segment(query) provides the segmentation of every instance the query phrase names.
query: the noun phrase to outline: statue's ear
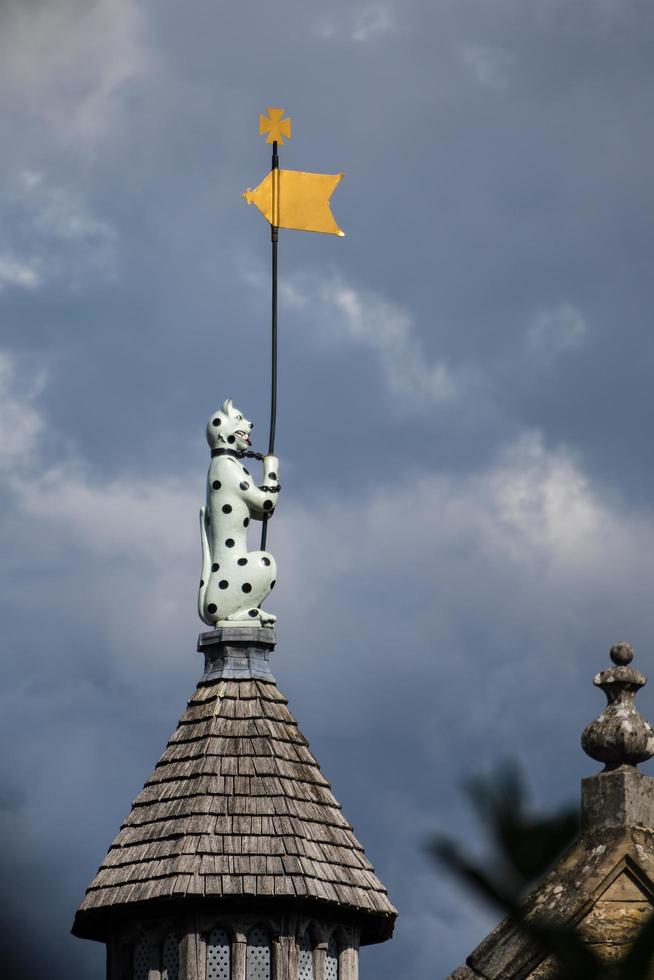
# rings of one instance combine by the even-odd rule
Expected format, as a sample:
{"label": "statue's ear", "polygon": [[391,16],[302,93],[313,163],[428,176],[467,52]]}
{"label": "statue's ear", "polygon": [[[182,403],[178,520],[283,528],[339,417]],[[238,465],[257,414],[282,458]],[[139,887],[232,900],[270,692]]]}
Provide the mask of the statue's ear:
{"label": "statue's ear", "polygon": [[224,401],[221,411],[226,415],[229,416],[232,412],[233,407],[231,398],[229,398]]}

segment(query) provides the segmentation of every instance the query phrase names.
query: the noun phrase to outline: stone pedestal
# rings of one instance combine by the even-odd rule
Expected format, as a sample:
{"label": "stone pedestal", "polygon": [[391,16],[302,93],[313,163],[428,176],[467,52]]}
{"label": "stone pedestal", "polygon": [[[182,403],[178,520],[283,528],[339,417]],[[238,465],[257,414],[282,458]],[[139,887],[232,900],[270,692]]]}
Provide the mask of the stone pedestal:
{"label": "stone pedestal", "polygon": [[654,779],[642,773],[632,766],[624,766],[611,771],[600,773],[582,780],[581,811],[582,830],[590,831],[625,828],[654,828]]}
{"label": "stone pedestal", "polygon": [[267,627],[220,627],[214,630],[201,633],[198,638],[198,651],[204,653],[205,669],[202,682],[224,679],[258,679],[274,683],[275,679],[270,669],[269,659],[276,643],[275,629]]}

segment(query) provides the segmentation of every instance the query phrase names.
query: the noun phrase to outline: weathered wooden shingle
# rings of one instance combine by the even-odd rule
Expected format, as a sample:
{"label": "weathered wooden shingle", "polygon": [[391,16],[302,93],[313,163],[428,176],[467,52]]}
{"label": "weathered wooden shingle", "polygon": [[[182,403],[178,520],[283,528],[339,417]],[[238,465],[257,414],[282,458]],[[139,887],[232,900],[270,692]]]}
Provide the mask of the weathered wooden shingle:
{"label": "weathered wooden shingle", "polygon": [[131,903],[191,895],[215,899],[235,896],[315,900],[387,919],[389,933],[396,913],[374,872],[287,706],[286,700],[273,683],[261,680],[220,680],[199,685],[154,771],[137,798],[78,910],[74,931],[84,936],[88,920]]}

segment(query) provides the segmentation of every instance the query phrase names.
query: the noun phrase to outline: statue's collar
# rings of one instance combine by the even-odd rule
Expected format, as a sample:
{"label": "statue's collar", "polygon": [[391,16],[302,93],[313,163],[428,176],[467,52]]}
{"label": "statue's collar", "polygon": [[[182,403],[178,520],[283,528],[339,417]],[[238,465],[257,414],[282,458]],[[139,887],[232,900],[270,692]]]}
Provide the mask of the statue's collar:
{"label": "statue's collar", "polygon": [[231,456],[235,458],[239,458],[239,453],[235,450],[231,449],[219,448],[215,448],[211,450],[211,457],[224,456],[224,455]]}

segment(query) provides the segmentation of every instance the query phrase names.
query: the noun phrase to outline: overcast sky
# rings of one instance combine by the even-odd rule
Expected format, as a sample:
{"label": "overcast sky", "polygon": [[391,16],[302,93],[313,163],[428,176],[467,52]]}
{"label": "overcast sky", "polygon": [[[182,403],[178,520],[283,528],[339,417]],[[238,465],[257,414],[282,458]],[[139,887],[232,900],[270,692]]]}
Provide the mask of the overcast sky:
{"label": "overcast sky", "polygon": [[[201,673],[195,606],[200,557],[197,522],[209,456],[203,433],[208,415],[229,395],[257,425],[261,450],[268,422],[269,236],[264,219],[239,196],[267,174],[270,152],[258,134],[257,116],[268,105],[284,107],[293,118],[294,138],[280,150],[284,167],[347,173],[332,201],[345,237],[280,234],[280,394],[278,444],[284,490],[268,538],[279,565],[278,585],[268,607],[280,616],[273,672],[400,914],[394,941],[362,953],[362,980],[444,978],[495,922],[425,858],[424,843],[435,832],[453,833],[477,849],[480,838],[460,793],[462,779],[510,757],[523,762],[536,803],[552,807],[577,798],[579,778],[598,769],[579,749],[579,734],[604,703],[591,681],[615,640],[636,646],[636,665],[652,675],[654,538],[652,421],[654,7],[639,0],[432,0],[225,2],[217,0],[3,0],[0,15],[0,501],[2,643],[0,805],[2,879],[17,880],[1,913],[19,951],[27,945],[52,980],[102,980],[103,948],[68,936],[75,908],[142,783],[148,777]],[[654,696],[645,690],[640,708],[654,718]]]}

